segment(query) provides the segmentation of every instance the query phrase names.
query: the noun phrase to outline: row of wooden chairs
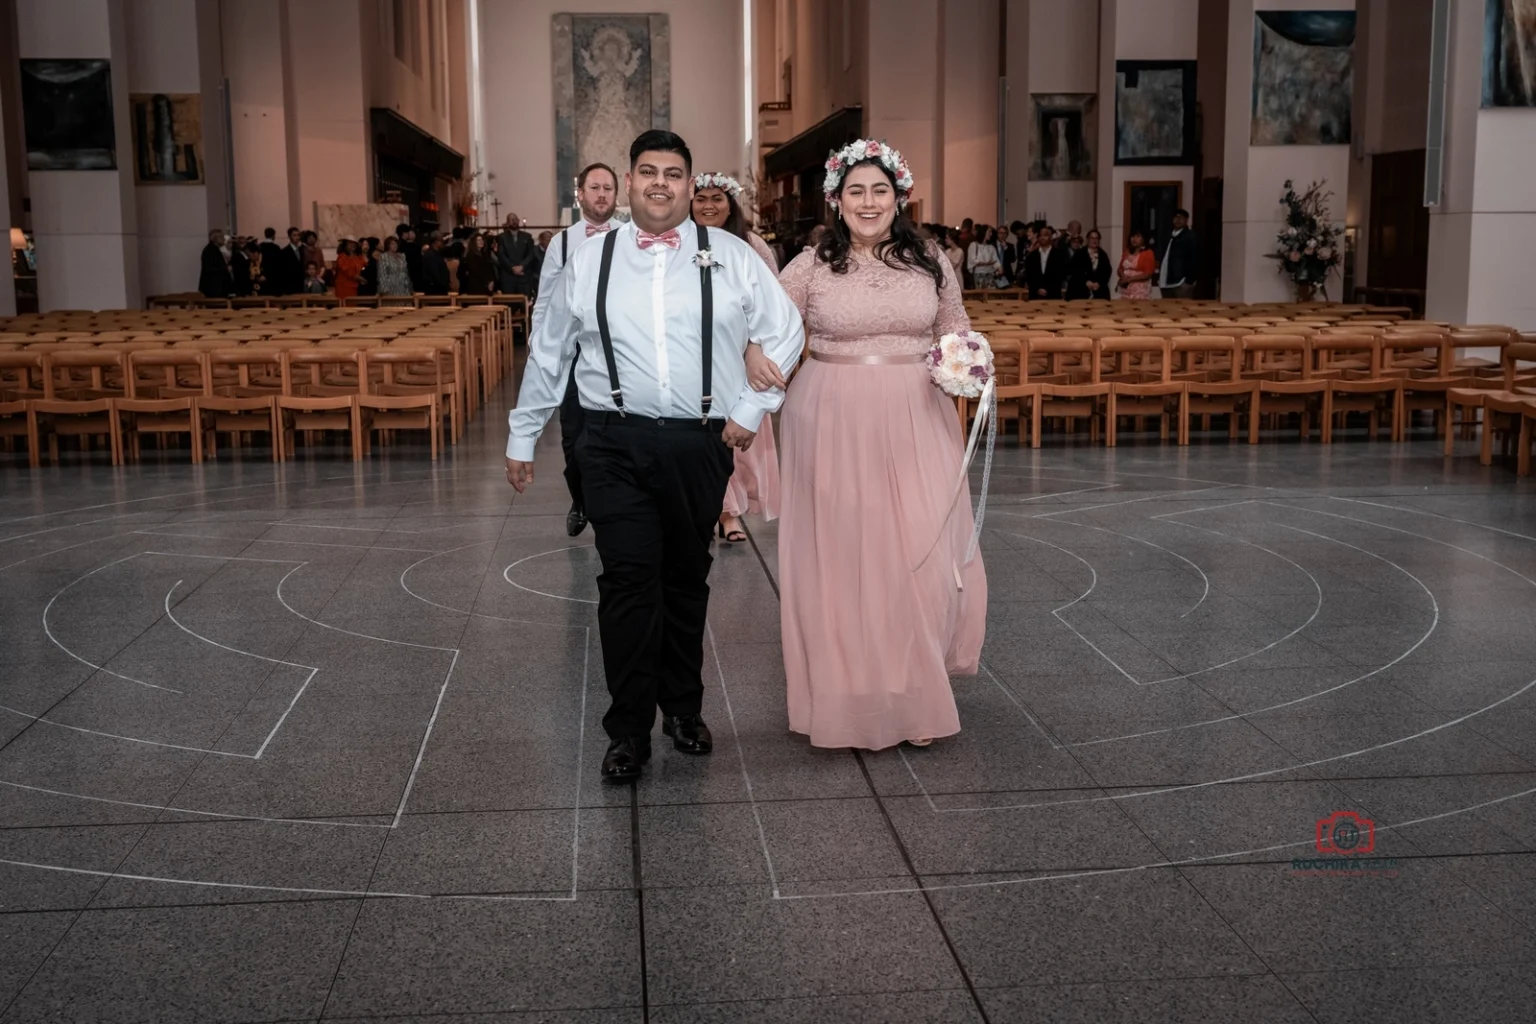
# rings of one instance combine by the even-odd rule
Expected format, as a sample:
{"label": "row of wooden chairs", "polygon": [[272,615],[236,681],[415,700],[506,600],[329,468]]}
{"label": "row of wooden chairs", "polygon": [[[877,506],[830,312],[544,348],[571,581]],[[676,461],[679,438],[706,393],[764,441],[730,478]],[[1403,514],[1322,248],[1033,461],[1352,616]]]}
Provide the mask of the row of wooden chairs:
{"label": "row of wooden chairs", "polygon": [[129,437],[132,457],[138,458],[140,436],[198,435],[192,460],[215,455],[218,433],[272,435],[274,460],[294,453],[293,431],[347,430],[351,435],[355,459],[371,429],[429,431],[432,457],[437,457],[445,431],[456,440],[461,424],[458,388],[444,373],[451,355],[439,348],[380,345],[361,349],[355,345],[272,349],[256,348],[0,353],[0,407],[7,425],[0,430],[8,445],[25,436],[32,466],[40,464],[40,437],[48,436],[50,458],[57,462],[59,437],[109,438],[115,463],[124,457],[122,437]]}
{"label": "row of wooden chairs", "polygon": [[[1175,432],[1179,444],[1189,443],[1192,417],[1228,416],[1228,437],[1238,438],[1241,419],[1246,418],[1248,443],[1258,443],[1264,417],[1296,417],[1303,440],[1316,432],[1328,444],[1343,415],[1363,414],[1372,439],[1385,429],[1393,440],[1402,439],[1413,411],[1434,412],[1437,430],[1448,433],[1447,396],[1451,391],[1496,388],[1500,381],[1451,368],[1450,342],[1356,334],[1291,335],[1256,333],[1242,336],[1197,333],[1165,338],[1154,334],[1083,337],[1034,334],[993,341],[999,384],[999,414],[1017,421],[1020,442],[1040,446],[1045,420],[1061,420],[1069,430],[1077,420],[1088,420],[1090,438],[1114,446],[1122,418],[1157,419],[1162,439]],[[1508,391],[1536,379],[1515,374],[1526,347],[1505,346],[1504,383]],[[968,422],[970,408],[961,402],[962,423]]]}

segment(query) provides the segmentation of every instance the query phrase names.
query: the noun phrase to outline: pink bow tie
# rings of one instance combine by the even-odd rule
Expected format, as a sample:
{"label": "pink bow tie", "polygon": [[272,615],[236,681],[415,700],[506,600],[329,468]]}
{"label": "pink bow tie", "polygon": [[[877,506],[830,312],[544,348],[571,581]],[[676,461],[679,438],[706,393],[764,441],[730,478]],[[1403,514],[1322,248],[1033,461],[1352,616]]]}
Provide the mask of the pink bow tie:
{"label": "pink bow tie", "polygon": [[611,225],[607,224],[599,225],[595,225],[588,223],[586,226],[586,236],[591,237],[595,235],[604,233],[610,230]]}
{"label": "pink bow tie", "polygon": [[680,235],[676,229],[671,229],[660,234],[655,234],[642,230],[638,231],[638,246],[643,250],[647,250],[658,244],[676,250],[680,248]]}

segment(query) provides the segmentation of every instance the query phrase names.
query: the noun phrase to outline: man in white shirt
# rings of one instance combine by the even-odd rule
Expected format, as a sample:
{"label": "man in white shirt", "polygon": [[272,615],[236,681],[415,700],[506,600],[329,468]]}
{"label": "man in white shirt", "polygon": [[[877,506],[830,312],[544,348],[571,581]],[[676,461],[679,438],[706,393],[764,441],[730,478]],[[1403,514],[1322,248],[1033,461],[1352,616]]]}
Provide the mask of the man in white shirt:
{"label": "man in white shirt", "polygon": [[602,721],[611,741],[602,763],[602,776],[618,782],[638,778],[648,757],[656,709],[663,711],[663,731],[683,753],[708,754],[713,740],[701,716],[703,644],[709,590],[710,540],[734,465],[734,450],[748,449],[763,418],[782,403],[783,390],[754,391],[747,381],[743,351],[751,338],[777,366],[796,366],[805,342],[798,312],[766,265],[747,244],[724,230],[707,232],[688,221],[692,197],[691,155],[681,137],[654,129],[634,140],[626,185],[633,221],[604,234],[601,243],[573,250],[559,285],[539,303],[547,306],[533,334],[517,408],[508,415],[507,480],[521,494],[533,481],[535,445],[551,412],[560,404],[572,360],[586,424],[575,445],[587,511],[603,566],[598,615],[605,670],[613,703]]}
{"label": "man in white shirt", "polygon": [[[546,247],[538,283],[538,298],[531,313],[530,338],[537,332],[571,254],[592,238],[600,239],[613,227],[612,218],[616,210],[617,174],[605,164],[597,163],[584,168],[578,176],[577,200],[582,212],[582,219],[564,230]],[[565,395],[560,407],[561,440],[565,461],[565,479],[573,503],[565,521],[568,535],[573,537],[582,533],[587,524],[581,485],[580,471],[574,456],[574,447],[583,425],[582,408],[577,394],[574,360]]]}
{"label": "man in white shirt", "polygon": [[1162,298],[1193,298],[1200,256],[1198,236],[1189,228],[1189,215],[1186,210],[1180,209],[1173,214],[1171,231],[1166,242],[1157,254],[1159,267],[1157,282]]}

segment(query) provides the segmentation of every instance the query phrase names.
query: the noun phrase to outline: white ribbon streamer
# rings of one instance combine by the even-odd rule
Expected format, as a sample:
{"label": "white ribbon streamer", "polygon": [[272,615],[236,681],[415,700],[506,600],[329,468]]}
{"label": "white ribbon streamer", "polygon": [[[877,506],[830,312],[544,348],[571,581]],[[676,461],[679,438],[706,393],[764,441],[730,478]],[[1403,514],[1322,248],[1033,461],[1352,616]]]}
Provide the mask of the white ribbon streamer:
{"label": "white ribbon streamer", "polygon": [[983,525],[997,430],[997,405],[995,393],[996,383],[995,376],[986,383],[979,399],[953,495],[934,541],[921,560],[912,570],[914,574],[924,566],[944,536],[961,496],[968,494],[969,471],[980,443],[983,426],[986,430],[986,438],[983,474],[974,519],[974,526],[962,561],[953,566],[957,589],[964,590],[960,569],[972,563],[978,549]]}

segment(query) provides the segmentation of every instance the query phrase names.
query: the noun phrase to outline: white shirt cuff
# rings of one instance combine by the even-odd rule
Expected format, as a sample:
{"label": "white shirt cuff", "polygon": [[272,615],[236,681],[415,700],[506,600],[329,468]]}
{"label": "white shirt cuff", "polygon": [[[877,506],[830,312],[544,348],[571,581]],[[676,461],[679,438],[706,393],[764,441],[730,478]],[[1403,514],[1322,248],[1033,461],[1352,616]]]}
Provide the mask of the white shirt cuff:
{"label": "white shirt cuff", "polygon": [[745,429],[755,433],[759,430],[765,410],[758,406],[743,402],[738,402],[729,419]]}
{"label": "white shirt cuff", "polygon": [[506,451],[507,458],[523,462],[535,462],[536,439],[523,438],[515,435],[509,435]]}

